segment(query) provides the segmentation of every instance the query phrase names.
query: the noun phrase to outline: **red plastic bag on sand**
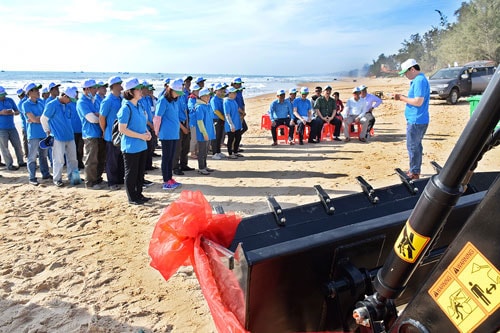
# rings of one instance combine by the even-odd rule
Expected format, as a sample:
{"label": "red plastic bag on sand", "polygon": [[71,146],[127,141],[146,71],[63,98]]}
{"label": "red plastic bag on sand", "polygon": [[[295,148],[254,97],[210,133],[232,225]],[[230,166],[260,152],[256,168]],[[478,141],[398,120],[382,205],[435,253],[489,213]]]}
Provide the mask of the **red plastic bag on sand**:
{"label": "red plastic bag on sand", "polygon": [[[149,247],[149,254],[151,258],[151,266],[159,271],[167,281],[175,273],[180,266],[187,265],[192,265],[197,276],[203,293],[211,311],[213,319],[218,331],[227,333],[246,332],[238,319],[241,315],[236,316],[230,309],[235,307],[226,304],[227,297],[222,296],[216,282],[206,253],[202,248],[200,244],[202,237],[227,248],[231,243],[241,218],[233,214],[213,214],[211,206],[200,191],[182,191],[178,200],[164,209],[155,227]],[[241,294],[238,303],[243,300]]]}

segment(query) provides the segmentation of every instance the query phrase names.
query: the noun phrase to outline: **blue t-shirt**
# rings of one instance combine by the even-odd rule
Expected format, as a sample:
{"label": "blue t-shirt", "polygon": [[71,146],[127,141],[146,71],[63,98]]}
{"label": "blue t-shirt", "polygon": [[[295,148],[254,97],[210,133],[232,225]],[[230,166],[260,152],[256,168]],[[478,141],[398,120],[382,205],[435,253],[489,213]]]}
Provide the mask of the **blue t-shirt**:
{"label": "blue t-shirt", "polygon": [[240,116],[238,110],[238,106],[237,102],[233,99],[226,97],[223,102],[223,106],[225,118],[226,119],[225,124],[225,131],[227,132],[231,132],[231,128],[228,119],[230,118],[233,123],[234,126],[236,131],[241,129],[242,127]]}
{"label": "blue t-shirt", "polygon": [[18,109],[19,110],[22,122],[22,126],[25,131],[26,131],[27,127],[27,122],[23,107],[23,104],[26,102],[27,98],[26,96],[21,99],[20,100],[17,105]]}
{"label": "blue t-shirt", "polygon": [[[14,129],[15,127],[14,118],[14,114],[10,114],[12,115],[0,115],[0,129]],[[13,109],[14,111],[18,111],[18,109],[15,103],[11,98],[7,97],[4,98],[4,99],[0,101],[0,110],[9,109]]]}
{"label": "blue t-shirt", "polygon": [[281,104],[278,98],[271,103],[269,112],[271,121],[273,121],[277,119],[284,119],[290,117],[290,119],[293,119],[293,112],[292,107],[289,101],[284,100]]}
{"label": "blue t-shirt", "polygon": [[61,141],[74,141],[74,134],[71,122],[71,111],[68,105],[62,104],[58,99],[54,99],[47,103],[44,110],[43,115],[49,118],[49,127],[52,135],[56,140]]}
{"label": "blue t-shirt", "polygon": [[194,114],[196,119],[196,133],[197,141],[206,141],[201,132],[198,125],[198,121],[202,121],[206,130],[208,136],[208,140],[212,140],[215,139],[215,131],[214,124],[212,116],[213,114],[213,110],[209,104],[200,103],[195,105],[194,109],[196,110]]}
{"label": "blue t-shirt", "polygon": [[293,101],[293,108],[297,108],[297,112],[299,115],[307,120],[308,116],[309,116],[309,112],[312,108],[311,100],[307,99],[297,98]]}
{"label": "blue t-shirt", "polygon": [[238,90],[236,93],[236,95],[235,100],[238,106],[238,108],[244,109],[245,107],[244,99],[242,90]]}
{"label": "blue t-shirt", "polygon": [[180,98],[171,102],[169,102],[165,96],[166,95],[162,95],[157,102],[155,115],[161,117],[161,124],[158,133],[158,138],[161,140],[179,140],[180,124],[179,116],[180,112],[179,109],[179,105],[181,102]]}
{"label": "blue t-shirt", "polygon": [[122,99],[119,95],[118,97],[113,94],[109,94],[100,104],[100,109],[99,114],[106,118],[106,126],[104,134],[104,140],[110,142],[112,141],[112,129],[114,121],[117,119],[117,112],[121,107],[122,103]]}
{"label": "blue t-shirt", "polygon": [[67,106],[70,111],[71,122],[74,134],[75,133],[82,133],[82,125],[81,120],[76,109],[76,102],[71,102],[67,104]]}
{"label": "blue t-shirt", "polygon": [[153,101],[151,97],[152,96],[143,96],[139,101],[139,102],[143,107],[146,111],[147,115],[147,120],[150,122],[154,121],[153,120],[153,113],[151,112],[154,112],[153,107]]}
{"label": "blue t-shirt", "polygon": [[[146,119],[146,111],[139,102],[136,107],[132,102],[128,101],[124,101],[122,105],[117,114],[117,118],[120,124],[128,124],[127,128],[133,131],[141,134],[147,132]],[[121,148],[122,152],[129,153],[136,153],[141,152],[147,149],[147,141],[137,138],[133,138],[128,136],[124,134],[121,141]]]}
{"label": "blue t-shirt", "polygon": [[96,93],[94,103],[96,107],[96,109],[100,110],[100,106],[102,102],[107,96],[104,97],[104,99],[101,95],[97,94]]}
{"label": "blue t-shirt", "polygon": [[419,97],[423,97],[424,101],[420,107],[413,106],[406,103],[405,116],[408,123],[413,124],[428,124],[430,119],[429,112],[430,88],[429,82],[423,73],[419,73],[410,83],[410,88],[408,94],[409,98]]}
{"label": "blue t-shirt", "polygon": [[[28,115],[30,112],[33,116],[38,117],[42,115],[44,110],[44,106],[40,99],[34,102],[29,99],[22,105],[27,119],[29,119]],[[41,123],[34,123],[27,121],[27,140],[34,139],[41,139],[46,137],[46,134],[43,129]]]}
{"label": "blue t-shirt", "polygon": [[192,127],[196,126],[196,112],[195,107],[197,103],[198,99],[195,94],[191,94],[188,99],[187,105],[189,113],[189,126]]}
{"label": "blue t-shirt", "polygon": [[77,111],[82,123],[82,136],[85,140],[85,138],[102,138],[102,131],[100,127],[99,123],[91,123],[86,119],[86,115],[90,113],[94,113],[98,117],[98,110],[95,105],[91,99],[84,95],[78,99],[77,104]]}
{"label": "blue t-shirt", "polygon": [[214,112],[219,111],[223,118],[224,116],[223,103],[223,99],[217,96],[213,96],[210,101],[210,104],[213,111],[213,119],[220,120],[220,119],[216,114],[216,113]]}
{"label": "blue t-shirt", "polygon": [[187,107],[187,99],[186,95],[184,95],[178,97],[177,102],[178,111],[179,115],[178,115],[180,123],[181,122],[185,122],[187,119],[188,110]]}

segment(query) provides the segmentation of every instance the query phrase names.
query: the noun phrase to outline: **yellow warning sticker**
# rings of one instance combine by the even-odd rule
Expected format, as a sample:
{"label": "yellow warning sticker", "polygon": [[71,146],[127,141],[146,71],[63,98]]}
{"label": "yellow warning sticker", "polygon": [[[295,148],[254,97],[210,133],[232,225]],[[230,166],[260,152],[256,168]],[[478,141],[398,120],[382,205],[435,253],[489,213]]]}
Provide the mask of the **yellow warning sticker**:
{"label": "yellow warning sticker", "polygon": [[500,307],[500,271],[493,265],[489,261],[472,243],[468,242],[440,277],[428,291],[429,295],[433,298],[447,316],[460,332],[468,332],[472,331],[477,327],[492,313]]}
{"label": "yellow warning sticker", "polygon": [[403,260],[410,263],[414,263],[424,249],[428,242],[429,242],[430,238],[419,234],[414,230],[412,228],[408,220],[394,245],[394,250],[397,255]]}

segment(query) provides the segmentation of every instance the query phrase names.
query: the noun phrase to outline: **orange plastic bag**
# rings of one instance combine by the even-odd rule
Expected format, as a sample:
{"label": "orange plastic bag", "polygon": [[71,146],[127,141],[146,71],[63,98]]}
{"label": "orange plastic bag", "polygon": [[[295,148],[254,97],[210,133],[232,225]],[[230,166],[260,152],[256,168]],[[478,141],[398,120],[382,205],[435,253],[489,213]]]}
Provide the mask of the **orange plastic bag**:
{"label": "orange plastic bag", "polygon": [[247,332],[241,324],[242,317],[241,313],[234,314],[235,304],[242,310],[243,298],[235,292],[237,303],[227,304],[228,297],[224,297],[219,289],[213,273],[206,253],[202,248],[200,244],[202,237],[227,248],[231,243],[241,218],[233,214],[213,214],[211,206],[200,191],[182,191],[178,200],[164,209],[155,227],[149,246],[149,254],[151,258],[151,266],[159,271],[167,281],[174,274],[181,265],[192,265],[197,276],[203,293],[208,304],[217,329],[221,333]]}

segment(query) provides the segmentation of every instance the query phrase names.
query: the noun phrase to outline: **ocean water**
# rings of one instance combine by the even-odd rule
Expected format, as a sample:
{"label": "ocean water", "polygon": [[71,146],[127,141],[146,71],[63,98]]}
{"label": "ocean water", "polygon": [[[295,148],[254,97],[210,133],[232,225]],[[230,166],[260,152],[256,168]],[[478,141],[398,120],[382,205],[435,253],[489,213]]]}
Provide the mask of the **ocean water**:
{"label": "ocean water", "polygon": [[[0,71],[0,85],[6,89],[10,97],[17,101],[16,91],[24,86],[27,82],[34,82],[46,86],[51,82],[60,83],[63,88],[69,86],[75,86],[79,88],[82,81],[89,78],[105,82],[112,76],[120,76],[122,80],[132,77],[136,77],[140,80],[146,80],[155,87],[157,94],[163,89],[163,80],[168,77],[173,79],[185,76],[186,74],[157,73],[97,72],[51,72],[35,71],[31,72],[25,71]],[[270,75],[251,75],[207,74],[188,74],[195,78],[201,76],[206,79],[206,86],[212,83],[224,82],[229,84],[234,77],[241,77],[244,82],[244,97],[251,97],[274,92],[280,89],[298,88],[297,84],[301,82],[329,82],[337,79],[331,75],[274,76]]]}

